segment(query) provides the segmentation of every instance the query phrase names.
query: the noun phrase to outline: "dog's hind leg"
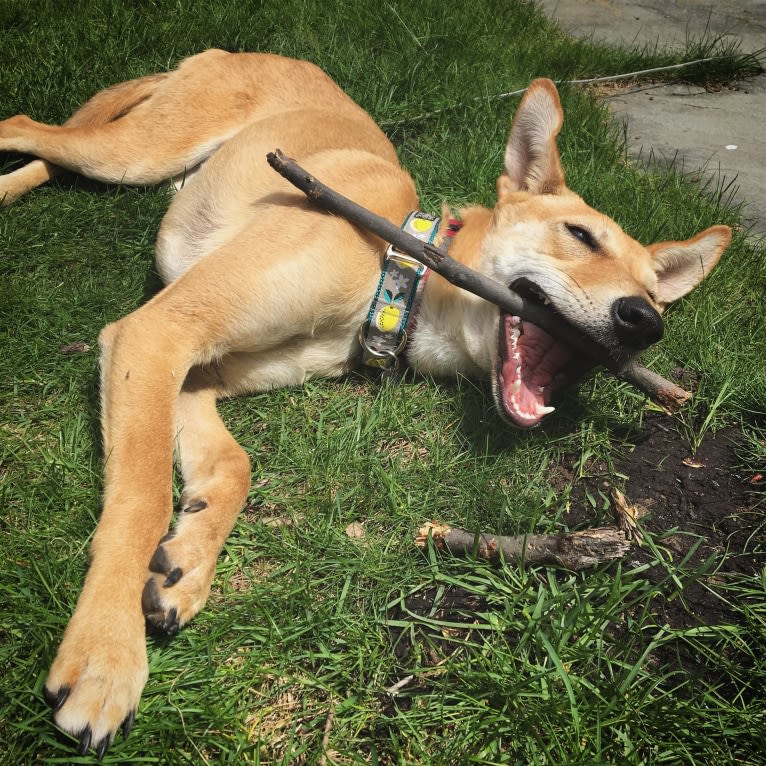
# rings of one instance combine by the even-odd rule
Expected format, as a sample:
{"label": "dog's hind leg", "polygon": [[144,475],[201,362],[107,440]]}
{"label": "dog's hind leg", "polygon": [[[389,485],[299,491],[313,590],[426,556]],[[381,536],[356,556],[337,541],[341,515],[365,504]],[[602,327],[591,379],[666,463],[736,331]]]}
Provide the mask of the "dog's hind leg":
{"label": "dog's hind leg", "polygon": [[227,52],[210,50],[186,60],[175,71],[124,83],[99,93],[62,126],[45,125],[22,115],[0,121],[0,152],[14,152],[32,155],[48,163],[17,175],[11,174],[0,180],[0,196],[7,203],[56,172],[54,165],[102,182],[135,185],[151,185],[192,171],[252,119],[259,100],[248,89],[253,84],[247,59],[244,65],[230,67]]}
{"label": "dog's hind leg", "polygon": [[44,160],[35,159],[20,168],[9,173],[0,176],[0,206],[7,205],[25,194],[50,180],[63,170],[59,167]]}
{"label": "dog's hind leg", "polygon": [[[64,123],[64,127],[69,128],[96,127],[114,121],[139,104],[149,98],[159,83],[167,75],[155,75],[132,80],[112,87],[98,93],[87,102]],[[65,168],[43,159],[35,159],[18,169],[0,177],[0,205],[7,205],[33,189],[47,182],[62,172]]]}
{"label": "dog's hind leg", "polygon": [[148,578],[143,592],[142,605],[147,622],[156,630],[172,634],[194,617],[205,604],[214,575],[217,557],[245,501],[250,483],[249,458],[225,427],[216,410],[216,389],[205,379],[214,376],[197,368],[191,372],[179,396],[177,414],[177,458],[184,481],[177,524],[162,540],[150,560]]}

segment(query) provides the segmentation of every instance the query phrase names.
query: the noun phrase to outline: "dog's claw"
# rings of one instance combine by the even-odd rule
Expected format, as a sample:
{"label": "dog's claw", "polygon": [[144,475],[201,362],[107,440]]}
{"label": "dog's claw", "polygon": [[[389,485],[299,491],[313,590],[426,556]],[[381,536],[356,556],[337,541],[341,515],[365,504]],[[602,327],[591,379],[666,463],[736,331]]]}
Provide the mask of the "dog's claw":
{"label": "dog's claw", "polygon": [[156,580],[151,579],[146,582],[142,595],[142,607],[146,621],[152,630],[172,636],[180,631],[177,608],[173,607],[166,612],[162,605]]}
{"label": "dog's claw", "polygon": [[190,514],[197,513],[201,511],[206,509],[208,505],[207,501],[203,500],[196,500],[190,502],[181,509],[182,513]]}
{"label": "dog's claw", "polygon": [[176,635],[180,629],[180,625],[177,618],[177,609],[173,606],[169,611],[163,624],[163,628],[164,632],[171,636]]}
{"label": "dog's claw", "polygon": [[183,570],[179,567],[174,567],[169,573],[166,579],[163,584],[165,588],[171,587],[179,581],[183,575]]}
{"label": "dog's claw", "polygon": [[128,737],[132,730],[135,719],[136,712],[135,709],[130,711],[121,724],[121,728],[123,739],[125,739]]}
{"label": "dog's claw", "polygon": [[158,587],[154,579],[150,579],[146,583],[142,593],[142,607],[146,621],[154,628],[159,629],[164,621],[164,612],[161,605]]}
{"label": "dog's claw", "polygon": [[183,575],[183,569],[179,567],[173,567],[167,552],[161,544],[155,551],[149,563],[148,569],[152,572],[158,574],[165,574],[167,577],[163,584],[163,587],[171,587],[177,583]]}
{"label": "dog's claw", "polygon": [[78,754],[82,756],[86,755],[91,745],[92,733],[91,727],[88,725],[79,734],[79,738]]}
{"label": "dog's claw", "polygon": [[48,705],[52,708],[53,712],[58,712],[66,701],[69,695],[71,690],[69,686],[62,686],[58,691],[54,693],[44,686],[43,695]]}
{"label": "dog's claw", "polygon": [[172,568],[170,560],[164,547],[160,546],[155,551],[149,563],[148,567],[151,572],[162,574],[167,574]]}
{"label": "dog's claw", "polygon": [[97,759],[100,761],[103,760],[105,754],[110,744],[110,738],[107,734],[107,736],[103,737],[99,743],[95,747]]}

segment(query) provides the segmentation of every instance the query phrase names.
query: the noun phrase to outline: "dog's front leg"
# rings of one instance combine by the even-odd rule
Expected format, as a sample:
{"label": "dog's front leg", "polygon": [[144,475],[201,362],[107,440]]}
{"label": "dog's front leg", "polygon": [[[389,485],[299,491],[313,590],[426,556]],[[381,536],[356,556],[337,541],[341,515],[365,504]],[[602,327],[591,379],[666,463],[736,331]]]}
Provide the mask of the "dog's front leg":
{"label": "dog's front leg", "polygon": [[185,343],[185,333],[168,321],[158,327],[148,305],[102,331],[102,410],[105,457],[105,491],[102,515],[92,543],[91,560],[86,582],[46,682],[46,696],[54,708],[57,725],[79,738],[82,753],[92,745],[102,756],[120,725],[127,734],[148,675],[141,596],[151,555],[170,522],[172,495],[172,450],[175,402],[189,365],[190,350]]}

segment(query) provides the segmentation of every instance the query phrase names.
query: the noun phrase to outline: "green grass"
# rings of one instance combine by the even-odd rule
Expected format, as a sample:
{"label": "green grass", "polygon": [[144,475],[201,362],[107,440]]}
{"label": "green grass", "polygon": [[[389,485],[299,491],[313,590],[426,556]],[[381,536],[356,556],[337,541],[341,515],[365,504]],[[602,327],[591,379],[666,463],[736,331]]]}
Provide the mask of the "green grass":
{"label": "green grass", "polygon": [[[736,602],[740,617],[731,623],[684,630],[662,624],[655,605],[678,600],[682,583],[709,575],[668,559],[661,537],[647,536],[651,559],[665,574],[656,582],[631,565],[577,575],[551,570],[518,571],[414,550],[412,532],[430,517],[502,533],[558,530],[571,487],[553,491],[550,478],[563,454],[611,462],[650,407],[629,387],[601,374],[570,395],[550,424],[531,434],[511,432],[499,424],[481,383],[410,380],[389,388],[354,378],[223,403],[224,417],[253,460],[251,503],[226,545],[209,607],[172,642],[149,642],[152,673],[132,735],[114,744],[106,763],[649,764],[760,764],[765,759],[763,699],[766,692],[766,581],[744,576],[712,596]],[[538,74],[564,80],[658,66],[724,52],[716,40],[692,42],[687,52],[614,51],[565,37],[532,4],[478,0],[470,4],[276,1],[248,2],[4,0],[0,5],[0,110],[58,123],[95,90],[128,77],[161,70],[206,47],[271,51],[307,58],[323,66],[388,129],[429,210],[443,201],[491,203],[515,99],[493,97],[522,87]],[[52,725],[41,695],[45,674],[83,581],[89,538],[98,514],[100,486],[96,354],[61,355],[62,344],[95,341],[100,327],[138,306],[158,287],[152,264],[153,242],[169,192],[102,187],[62,179],[0,212],[0,382],[0,532],[4,551],[0,573],[0,759],[9,764],[88,763]],[[678,364],[703,374],[693,406],[674,426],[686,430],[690,444],[727,424],[742,429],[742,469],[765,468],[766,253],[739,232],[723,263],[703,286],[669,312],[667,338],[645,361],[664,375]],[[590,92],[564,86],[565,127],[560,144],[570,185],[642,241],[687,237],[711,223],[739,224],[738,211],[724,208],[725,194],[700,194],[680,172],[644,172],[628,166],[618,132]],[[682,74],[697,82],[722,81],[753,72],[758,62],[740,57]],[[475,595],[480,607],[442,615],[438,602],[456,591]],[[700,677],[684,674],[678,656],[701,656],[718,672]],[[432,616],[406,607],[417,596],[436,600]],[[354,521],[364,522],[365,538],[355,542],[343,532]],[[384,690],[412,675],[395,696]],[[291,522],[267,526],[262,514]],[[8,169],[20,159],[0,157]]]}

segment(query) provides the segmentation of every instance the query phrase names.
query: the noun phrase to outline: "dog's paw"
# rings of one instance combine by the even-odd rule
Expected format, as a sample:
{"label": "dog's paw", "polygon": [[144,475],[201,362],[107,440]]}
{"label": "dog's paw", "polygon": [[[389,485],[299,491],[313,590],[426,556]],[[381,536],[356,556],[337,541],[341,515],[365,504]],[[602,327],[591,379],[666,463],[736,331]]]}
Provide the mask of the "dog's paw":
{"label": "dog's paw", "polygon": [[205,500],[198,500],[186,506],[183,510],[181,520],[175,529],[162,538],[149,563],[149,576],[143,589],[142,606],[147,623],[152,630],[173,636],[201,610],[207,599],[215,572],[218,546],[199,530],[189,516],[207,508]]}
{"label": "dog's paw", "polygon": [[47,677],[44,689],[45,699],[53,709],[55,723],[63,730],[79,740],[79,753],[84,756],[91,747],[101,760],[119,728],[126,738],[132,727],[141,694],[148,677],[148,666],[145,643],[145,630],[139,619],[105,620],[92,624],[75,617],[68,627],[56,658]]}

